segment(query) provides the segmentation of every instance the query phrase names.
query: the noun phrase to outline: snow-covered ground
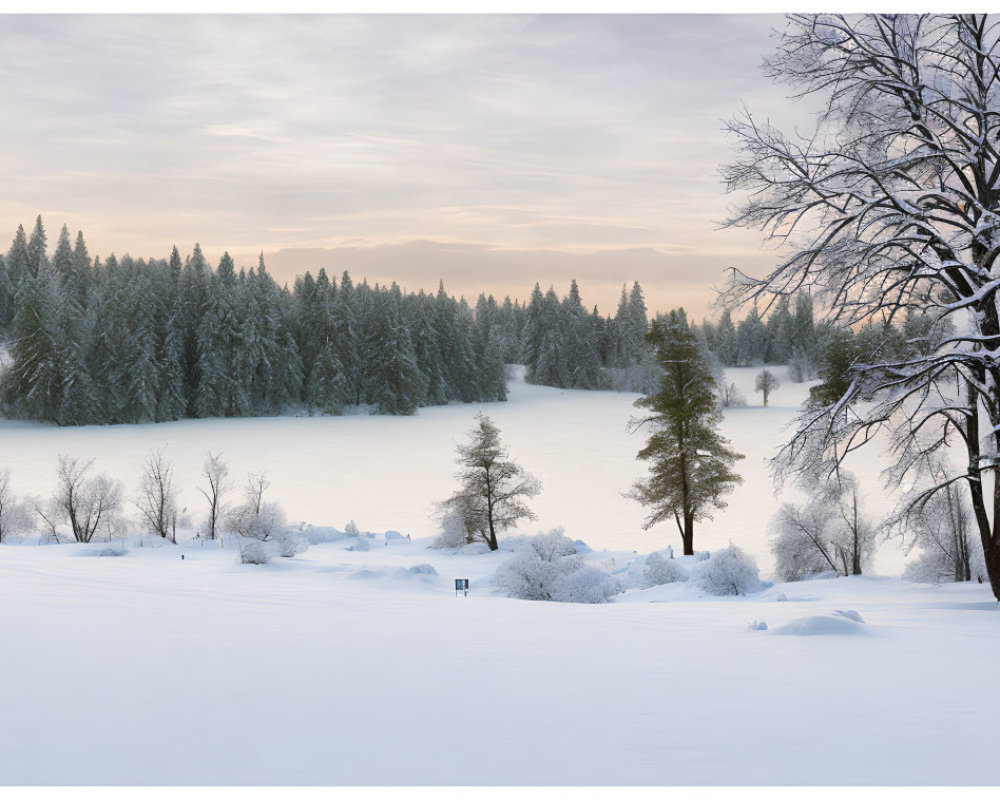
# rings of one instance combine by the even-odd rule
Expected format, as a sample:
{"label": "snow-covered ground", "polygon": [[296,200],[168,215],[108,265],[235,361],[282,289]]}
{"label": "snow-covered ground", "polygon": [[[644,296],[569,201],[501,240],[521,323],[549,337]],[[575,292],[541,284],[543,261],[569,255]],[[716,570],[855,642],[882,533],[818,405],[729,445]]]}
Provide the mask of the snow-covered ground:
{"label": "snow-covered ground", "polygon": [[[489,578],[509,553],[458,554],[428,549],[432,503],[451,492],[454,446],[470,427],[475,407],[424,409],[413,419],[365,417],[194,421],[157,426],[69,429],[0,422],[1,463],[12,466],[16,492],[50,492],[58,452],[97,457],[97,467],[130,483],[148,449],[167,443],[194,518],[197,476],[205,450],[222,451],[235,472],[266,469],[290,516],[339,527],[354,517],[363,529],[408,532],[413,541],[373,538],[370,551],[349,551],[344,541],[314,546],[301,555],[262,566],[239,565],[232,546],[134,546],[122,557],[95,557],[106,545],[0,546],[0,784],[995,784],[991,730],[1000,708],[994,668],[1000,657],[1000,613],[987,585],[921,587],[881,576],[781,584],[745,598],[706,598],[690,582],[628,592],[607,606],[523,602],[494,595]],[[632,396],[547,390],[514,382],[511,403],[486,406],[518,460],[546,486],[533,505],[541,518],[522,532],[564,524],[568,535],[593,546],[586,562],[619,571],[640,553],[676,543],[674,531],[641,532],[642,511],[619,495],[643,470],[633,459],[643,437],[625,432]],[[766,521],[774,508],[762,459],[771,453],[805,388],[786,382],[768,407],[730,410],[725,431],[747,458],[729,508],[695,535],[700,550],[736,542],[757,556],[768,578]],[[753,404],[753,370],[733,372]],[[455,597],[453,578],[470,578],[470,596]]]}
{"label": "snow-covered ground", "polygon": [[[201,471],[207,450],[222,454],[236,482],[243,483],[248,472],[266,471],[271,482],[269,497],[279,500],[292,520],[342,527],[351,519],[367,530],[395,529],[417,538],[437,535],[435,504],[455,491],[455,445],[465,440],[478,410],[487,413],[499,427],[512,457],[542,481],[544,491],[530,503],[539,520],[522,524],[517,533],[530,533],[562,525],[570,538],[586,540],[592,547],[649,552],[680,540],[672,523],[643,532],[644,508],[622,496],[647,470],[635,457],[649,435],[644,429],[629,434],[628,421],[638,411],[632,404],[638,394],[571,391],[528,385],[518,378],[511,381],[509,402],[424,408],[415,417],[363,416],[191,420],[144,425],[64,427],[0,420],[0,467],[11,466],[14,492],[48,495],[54,490],[59,453],[95,460],[95,470],[124,481],[129,495],[137,493],[142,462],[151,450],[166,447],[165,455],[175,466],[181,504],[195,523],[205,516]],[[729,508],[696,527],[696,548],[717,549],[732,541],[755,555],[766,573],[771,569],[766,526],[776,507],[766,460],[774,455],[809,387],[787,381],[784,368],[774,368],[782,382],[765,409],[752,389],[758,369],[730,369],[727,376],[740,387],[751,405],[728,410],[722,431],[746,457],[736,467],[745,480],[728,499]],[[878,461],[865,452],[857,468],[873,508],[888,508],[878,481]],[[900,574],[902,563],[897,546],[888,545],[876,565],[884,574]]]}

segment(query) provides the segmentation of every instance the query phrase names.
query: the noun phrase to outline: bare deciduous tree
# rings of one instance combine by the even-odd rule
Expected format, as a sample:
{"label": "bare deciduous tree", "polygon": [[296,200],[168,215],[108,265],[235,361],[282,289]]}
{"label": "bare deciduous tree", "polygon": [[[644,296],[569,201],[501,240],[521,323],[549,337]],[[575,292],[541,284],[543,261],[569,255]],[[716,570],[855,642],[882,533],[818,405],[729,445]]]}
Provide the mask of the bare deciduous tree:
{"label": "bare deciduous tree", "polygon": [[723,170],[729,189],[747,193],[748,200],[730,216],[730,225],[755,228],[787,248],[787,255],[763,280],[736,273],[725,299],[729,306],[811,290],[841,324],[889,322],[911,311],[929,313],[933,324],[952,322],[956,333],[932,347],[897,360],[881,357],[878,346],[852,366],[843,390],[806,411],[776,466],[786,473],[824,457],[832,471],[851,452],[886,432],[895,442],[896,480],[901,481],[928,456],[958,441],[965,450],[964,467],[951,470],[936,489],[958,482],[966,484],[994,595],[1000,598],[1000,481],[1000,315],[1000,24],[988,15],[821,15],[791,15],[773,56],[765,61],[767,74],[792,86],[795,94],[822,102],[814,130],[782,132],[746,113],[729,125],[742,154]]}
{"label": "bare deciduous tree", "polygon": [[68,523],[75,540],[81,543],[90,542],[96,533],[101,530],[112,532],[115,528],[122,505],[123,488],[120,482],[113,480],[103,474],[88,479],[87,474],[93,465],[93,459],[84,462],[76,458],[60,454],[57,469],[57,488],[47,507],[37,504],[36,510],[52,536],[58,539],[57,526],[62,522]]}
{"label": "bare deciduous tree", "polygon": [[173,482],[173,466],[165,459],[163,449],[149,454],[144,465],[139,495],[135,503],[152,533],[165,539],[169,538],[176,544],[176,527],[177,511],[176,500],[177,492]]}
{"label": "bare deciduous tree", "polygon": [[285,527],[285,516],[279,504],[264,500],[264,495],[270,484],[265,473],[250,475],[244,491],[244,502],[227,516],[227,527],[230,532],[243,537],[256,539],[260,541],[270,541]]}
{"label": "bare deciduous tree", "polygon": [[221,522],[226,514],[226,507],[224,498],[230,489],[229,474],[228,466],[221,460],[221,454],[215,455],[209,452],[203,466],[202,474],[208,482],[208,489],[199,488],[199,492],[204,496],[209,505],[209,512],[206,535],[208,539],[213,540],[217,538],[221,526]]}
{"label": "bare deciduous tree", "polygon": [[773,520],[775,530],[771,542],[778,575],[783,580],[795,580],[826,571],[836,572],[842,576],[863,574],[869,567],[880,530],[863,511],[856,481],[851,474],[843,471],[835,479],[824,483],[819,477],[809,485],[810,499],[804,506],[784,503]]}
{"label": "bare deciduous tree", "polygon": [[0,543],[34,529],[34,521],[26,503],[18,500],[11,489],[11,468],[0,469]]}
{"label": "bare deciduous tree", "polygon": [[923,581],[936,582],[950,581],[959,582],[971,580],[974,573],[980,577],[982,573],[982,555],[977,536],[973,537],[973,524],[968,497],[956,483],[947,483],[936,491],[928,491],[927,485],[934,487],[942,482],[948,469],[940,459],[928,459],[922,482],[902,497],[897,514],[891,520],[893,530],[901,536],[909,552],[916,548],[920,550],[920,556],[908,565],[906,576]]}

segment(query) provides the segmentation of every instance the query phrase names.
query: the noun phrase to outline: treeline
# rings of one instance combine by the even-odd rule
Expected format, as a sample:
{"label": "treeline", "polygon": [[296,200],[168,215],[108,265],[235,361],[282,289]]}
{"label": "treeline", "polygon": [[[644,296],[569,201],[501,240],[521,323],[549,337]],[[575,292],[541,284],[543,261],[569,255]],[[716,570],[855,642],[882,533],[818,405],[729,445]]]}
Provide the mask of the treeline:
{"label": "treeline", "polygon": [[801,373],[798,380],[808,380],[815,377],[818,363],[822,360],[823,343],[814,320],[813,302],[810,295],[801,292],[791,302],[787,296],[780,299],[764,320],[754,306],[742,320],[735,324],[729,309],[723,311],[717,324],[705,320],[699,328],[706,345],[724,367],[746,367],[767,364],[789,364]]}
{"label": "treeline", "polygon": [[813,401],[831,402],[844,393],[852,365],[859,363],[889,363],[906,359],[921,352],[928,352],[951,332],[950,325],[934,321],[930,315],[910,311],[900,320],[873,322],[854,328],[823,319],[815,321],[813,301],[808,294],[800,293],[791,300],[781,297],[764,320],[755,307],[737,324],[733,322],[730,310],[725,310],[716,324],[704,320],[699,331],[707,348],[723,367],[743,367],[770,364],[787,364],[793,380],[800,382],[819,378],[823,382],[810,391]]}
{"label": "treeline", "polygon": [[480,297],[476,307],[476,320],[491,334],[497,330],[506,363],[525,364],[525,381],[534,384],[573,389],[623,389],[643,391],[655,380],[655,364],[645,338],[648,327],[647,311],[641,287],[636,281],[629,292],[623,287],[616,316],[601,317],[596,305],[590,313],[584,307],[576,280],[561,300],[552,286],[543,295],[539,283],[535,284],[529,301],[523,305],[505,300],[501,307],[491,298]]}
{"label": "treeline", "polygon": [[41,217],[28,237],[20,226],[6,258],[0,257],[0,333],[9,337],[9,361],[0,380],[0,400],[7,415],[68,425],[162,421],[191,417],[266,415],[304,406],[311,412],[336,413],[348,404],[367,404],[380,413],[408,414],[425,405],[502,400],[507,396],[500,337],[478,322],[465,301],[448,296],[441,287],[436,295],[402,293],[398,286],[354,285],[346,271],[338,284],[321,270],[315,280],[309,273],[296,280],[293,291],[278,286],[264,266],[238,271],[227,252],[213,272],[198,246],[183,261],[176,246],[168,259],[90,258],[82,232],[72,245],[65,225],[50,259]]}

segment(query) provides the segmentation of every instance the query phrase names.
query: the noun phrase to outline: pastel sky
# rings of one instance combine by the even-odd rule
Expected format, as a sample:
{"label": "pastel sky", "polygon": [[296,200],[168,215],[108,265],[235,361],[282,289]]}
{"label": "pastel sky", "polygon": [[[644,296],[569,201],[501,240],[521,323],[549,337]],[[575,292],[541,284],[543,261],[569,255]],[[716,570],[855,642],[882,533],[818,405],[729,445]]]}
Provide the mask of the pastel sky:
{"label": "pastel sky", "polygon": [[734,154],[721,124],[745,103],[762,116],[781,117],[793,112],[782,88],[761,77],[759,65],[782,18],[773,15],[543,16],[500,15],[158,16],[0,16],[0,250],[41,212],[53,244],[61,224],[84,231],[91,253],[165,257],[175,243],[184,254],[198,241],[214,265],[224,250],[249,267],[263,250],[270,270],[282,283],[307,269],[348,270],[357,278],[434,290],[441,278],[450,292],[474,298],[480,290],[525,299],[536,280],[562,294],[576,277],[585,301],[613,313],[622,282],[641,281],[652,310],[684,305],[700,318],[729,265],[760,272],[775,259],[755,233],[717,230],[733,198],[724,194],[717,167]]}

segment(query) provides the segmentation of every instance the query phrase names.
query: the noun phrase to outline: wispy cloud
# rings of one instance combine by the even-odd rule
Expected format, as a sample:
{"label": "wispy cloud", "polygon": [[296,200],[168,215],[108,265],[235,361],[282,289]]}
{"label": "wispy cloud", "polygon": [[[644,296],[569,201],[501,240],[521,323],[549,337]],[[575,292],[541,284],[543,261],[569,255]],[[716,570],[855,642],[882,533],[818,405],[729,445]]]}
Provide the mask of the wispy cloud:
{"label": "wispy cloud", "polygon": [[730,156],[720,123],[745,101],[773,115],[784,113],[783,91],[762,79],[756,68],[778,18],[761,16],[223,16],[7,16],[0,27],[0,180],[7,189],[0,198],[0,222],[11,230],[40,212],[85,231],[93,252],[167,253],[174,242],[186,250],[197,240],[210,252],[228,248],[251,264],[257,253],[364,241],[373,245],[421,240],[481,243],[503,253],[531,250],[572,254],[646,248],[705,258],[763,260],[753,236],[714,230],[726,207],[716,165]]}

